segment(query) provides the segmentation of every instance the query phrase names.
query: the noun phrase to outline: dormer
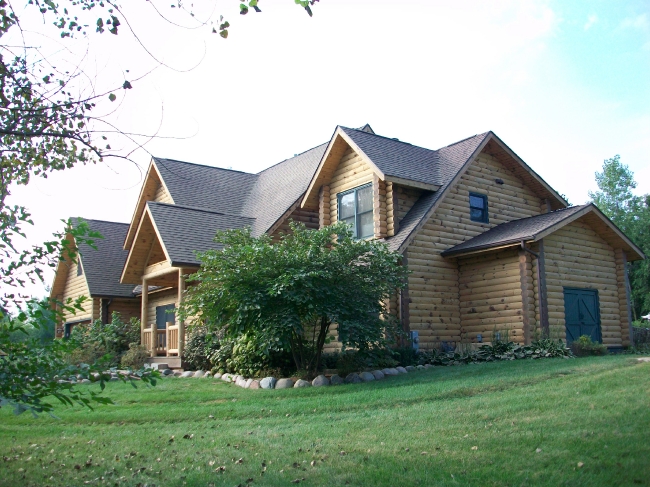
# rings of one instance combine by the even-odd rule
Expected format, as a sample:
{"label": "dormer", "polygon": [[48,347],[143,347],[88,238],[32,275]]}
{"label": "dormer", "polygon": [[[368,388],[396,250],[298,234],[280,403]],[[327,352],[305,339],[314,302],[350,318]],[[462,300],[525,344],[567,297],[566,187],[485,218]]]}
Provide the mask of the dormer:
{"label": "dormer", "polygon": [[435,152],[393,139],[377,136],[368,125],[361,129],[351,129],[338,126],[332,137],[302,201],[302,208],[318,209],[320,228],[338,221],[349,222],[357,238],[389,238],[397,233],[400,221],[419,197],[425,192],[435,192],[440,188]]}

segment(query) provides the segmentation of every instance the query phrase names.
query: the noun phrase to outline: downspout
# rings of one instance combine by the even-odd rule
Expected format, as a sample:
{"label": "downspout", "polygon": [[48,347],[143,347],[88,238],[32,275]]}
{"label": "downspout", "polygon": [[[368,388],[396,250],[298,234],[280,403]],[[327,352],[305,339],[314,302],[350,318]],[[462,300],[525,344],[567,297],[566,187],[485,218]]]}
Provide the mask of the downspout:
{"label": "downspout", "polygon": [[547,308],[545,305],[542,293],[541,264],[540,263],[541,259],[539,254],[526,247],[525,243],[522,239],[521,244],[522,250],[531,254],[537,259],[536,273],[537,283],[537,293],[539,302],[540,322],[544,337],[548,338],[550,334],[549,331],[549,326],[547,314]]}

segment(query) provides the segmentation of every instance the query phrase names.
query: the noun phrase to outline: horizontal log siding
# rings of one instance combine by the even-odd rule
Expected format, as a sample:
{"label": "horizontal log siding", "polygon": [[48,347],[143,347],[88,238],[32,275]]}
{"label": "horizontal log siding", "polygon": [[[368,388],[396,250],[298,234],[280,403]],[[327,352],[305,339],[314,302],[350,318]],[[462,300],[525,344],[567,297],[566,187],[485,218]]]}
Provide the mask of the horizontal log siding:
{"label": "horizontal log siding", "polygon": [[63,292],[60,298],[63,303],[66,303],[68,299],[75,300],[81,296],[87,297],[83,304],[83,310],[77,310],[75,314],[64,310],[63,315],[63,322],[76,321],[84,319],[93,319],[93,300],[91,299],[85,275],[77,276],[77,264],[67,260],[61,263],[62,270],[68,267],[67,276]]}
{"label": "horizontal log siding", "polygon": [[[576,221],[544,238],[546,262],[546,276],[548,295],[549,321],[552,336],[557,336],[566,339],[563,287],[597,289],[599,296],[602,335],[604,344],[610,346],[619,346],[623,344],[620,301],[615,252],[602,238],[585,223]],[[575,251],[582,252],[579,256]]]}
{"label": "horizontal log siding", "polygon": [[[515,175],[490,155],[482,153],[445,197],[434,213],[419,232],[408,249],[409,267],[414,271],[409,278],[410,312],[410,329],[420,331],[420,345],[425,349],[435,347],[442,341],[461,341],[461,313],[460,300],[484,299],[488,301],[504,299],[521,300],[521,291],[518,265],[495,273],[488,286],[482,289],[473,289],[466,287],[466,278],[459,279],[458,267],[455,259],[443,259],[440,253],[497,225],[512,220],[541,214],[542,201]],[[491,331],[495,325],[521,327],[521,310],[512,309],[513,304],[508,308],[483,318],[467,318],[463,325],[475,335],[476,331],[470,328],[478,325]],[[469,212],[469,191],[488,195],[489,223],[471,222]],[[415,190],[394,185],[399,201],[398,214],[400,221],[415,201],[409,197],[415,195]],[[465,297],[473,294],[486,297],[472,299]],[[503,186],[495,183],[496,178],[503,180]]]}
{"label": "horizontal log siding", "polygon": [[372,168],[364,162],[360,156],[355,153],[352,149],[348,149],[341,158],[340,162],[331,179],[329,184],[330,194],[330,218],[332,223],[338,221],[338,213],[337,209],[338,203],[338,194],[365,184],[372,182],[373,178]]}
{"label": "horizontal log siding", "polygon": [[140,299],[119,299],[115,298],[117,299],[113,299],[108,309],[110,315],[114,312],[120,313],[121,319],[125,322],[129,322],[132,318],[136,318],[140,319],[141,308]]}
{"label": "horizontal log siding", "polygon": [[162,183],[158,182],[153,198],[153,201],[157,202],[173,204],[173,200],[170,195],[162,184]]}
{"label": "horizontal log siding", "polygon": [[626,277],[626,258],[622,249],[616,249],[615,252],[617,281],[619,301],[621,328],[621,336],[623,346],[630,346],[631,344],[629,315],[628,304],[628,299]]}
{"label": "horizontal log siding", "polygon": [[166,290],[152,293],[149,294],[147,305],[147,310],[148,321],[147,325],[155,323],[156,317],[156,307],[172,304],[178,305],[178,289],[176,288]]}
{"label": "horizontal log siding", "polygon": [[[511,340],[523,344],[524,340],[524,321],[519,259],[517,249],[505,251],[482,256],[470,257],[458,260],[459,270],[461,336],[463,340],[475,341],[479,333],[486,342],[493,341],[494,330],[501,332],[502,338],[508,333]],[[515,277],[500,285],[494,285],[496,279]],[[527,273],[531,273],[532,267],[528,261],[525,265]],[[528,304],[533,306],[532,295]]]}
{"label": "horizontal log siding", "polygon": [[423,193],[420,189],[401,186],[393,184],[393,203],[397,206],[396,212],[398,225],[411,208]]}
{"label": "horizontal log siding", "polygon": [[293,211],[271,235],[274,241],[279,240],[280,235],[290,233],[290,222],[302,223],[309,229],[319,229],[319,213],[317,210],[313,210],[306,208],[298,208]]}

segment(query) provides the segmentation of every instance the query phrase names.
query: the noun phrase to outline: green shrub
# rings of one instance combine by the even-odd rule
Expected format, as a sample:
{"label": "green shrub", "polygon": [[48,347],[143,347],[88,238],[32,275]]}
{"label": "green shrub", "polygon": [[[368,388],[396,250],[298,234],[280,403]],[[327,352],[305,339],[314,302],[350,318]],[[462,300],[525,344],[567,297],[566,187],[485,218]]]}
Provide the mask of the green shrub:
{"label": "green shrub", "polygon": [[147,358],[149,357],[149,353],[145,347],[138,343],[130,343],[130,348],[122,355],[120,364],[124,368],[139,369],[143,368]]}
{"label": "green shrub", "polygon": [[220,341],[220,347],[211,353],[209,359],[213,369],[222,373],[226,372],[240,374],[249,377],[259,377],[269,375],[291,375],[295,370],[294,362],[289,351],[285,350],[250,333],[246,333],[236,338],[225,338]]}
{"label": "green shrub", "polygon": [[109,323],[104,324],[99,319],[88,325],[81,325],[74,327],[70,339],[74,346],[74,350],[67,355],[67,361],[72,364],[87,363],[93,363],[101,359],[105,360],[107,366],[117,366],[120,362],[122,355],[129,350],[130,343],[140,343],[140,322],[137,318],[133,318],[128,322],[122,322],[119,312],[113,312]]}
{"label": "green shrub", "polygon": [[195,370],[210,370],[212,367],[210,356],[220,349],[221,343],[218,337],[214,334],[209,332],[205,326],[195,325],[190,330],[189,335],[186,341],[184,349],[183,358],[189,368]]}
{"label": "green shrub", "polygon": [[414,366],[419,364],[419,353],[412,347],[400,347],[393,350],[393,355],[398,364],[405,367],[408,366]]}
{"label": "green shrub", "polygon": [[597,355],[595,356],[603,355],[607,354],[607,350],[606,346],[597,342],[593,342],[588,335],[583,335],[573,342],[572,341],[571,348],[574,354],[579,357],[590,356]]}

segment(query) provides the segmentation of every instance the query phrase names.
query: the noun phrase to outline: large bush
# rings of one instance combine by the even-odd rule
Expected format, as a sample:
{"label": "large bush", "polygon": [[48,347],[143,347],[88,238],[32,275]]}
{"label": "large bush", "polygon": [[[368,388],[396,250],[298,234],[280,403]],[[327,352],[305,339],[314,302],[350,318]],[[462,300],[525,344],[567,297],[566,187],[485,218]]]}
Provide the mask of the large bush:
{"label": "large bush", "polygon": [[211,330],[223,332],[225,336],[234,339],[247,334],[264,343],[277,343],[280,349],[291,351],[296,369],[314,372],[320,368],[322,350],[329,337],[331,324],[336,323],[339,339],[345,347],[365,351],[383,349],[396,333],[394,317],[389,315],[386,306],[389,297],[403,284],[408,271],[400,263],[401,255],[390,251],[385,243],[375,240],[355,239],[346,223],[339,223],[319,230],[309,230],[303,225],[291,224],[291,231],[274,244],[268,235],[253,237],[248,230],[233,230],[219,233],[215,239],[225,246],[222,250],[211,250],[199,255],[201,269],[189,279],[196,284],[189,288],[180,314],[186,319],[196,317],[210,324]]}
{"label": "large bush", "polygon": [[200,325],[190,327],[183,354],[183,358],[186,363],[187,367],[193,370],[210,370],[212,367],[210,356],[221,348],[220,341],[216,333],[209,332],[207,327]]}
{"label": "large bush", "polygon": [[79,325],[74,328],[71,334],[70,340],[74,347],[67,357],[68,362],[72,364],[87,363],[93,363],[101,359],[108,366],[116,366],[120,364],[122,355],[128,351],[131,343],[140,343],[140,322],[137,318],[133,318],[128,322],[124,322],[118,312],[113,312],[109,323],[104,324],[99,319],[88,325]]}

